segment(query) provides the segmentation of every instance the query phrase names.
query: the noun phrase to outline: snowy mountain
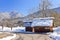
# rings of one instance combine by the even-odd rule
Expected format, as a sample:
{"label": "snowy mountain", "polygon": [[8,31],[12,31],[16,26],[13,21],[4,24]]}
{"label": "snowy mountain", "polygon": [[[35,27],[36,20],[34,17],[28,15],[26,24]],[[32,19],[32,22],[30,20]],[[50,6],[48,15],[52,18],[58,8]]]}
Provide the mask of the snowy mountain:
{"label": "snowy mountain", "polygon": [[13,12],[0,12],[0,20],[2,19],[6,19],[17,18],[22,17],[24,16],[20,13],[12,11]]}

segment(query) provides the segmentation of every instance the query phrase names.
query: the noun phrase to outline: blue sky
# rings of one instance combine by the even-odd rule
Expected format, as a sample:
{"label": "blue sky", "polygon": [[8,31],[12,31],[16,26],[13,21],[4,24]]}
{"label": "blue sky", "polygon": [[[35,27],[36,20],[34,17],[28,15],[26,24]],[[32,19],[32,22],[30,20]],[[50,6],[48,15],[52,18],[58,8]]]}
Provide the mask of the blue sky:
{"label": "blue sky", "polygon": [[[0,0],[0,12],[11,12],[11,11],[16,11],[22,13],[23,15],[28,15],[31,10],[31,9],[34,9],[37,10],[35,9],[39,5],[39,2],[40,0]],[[51,8],[55,8],[60,6],[60,0],[51,0],[51,2],[53,5],[51,6]],[[34,8],[34,7],[36,7]]]}

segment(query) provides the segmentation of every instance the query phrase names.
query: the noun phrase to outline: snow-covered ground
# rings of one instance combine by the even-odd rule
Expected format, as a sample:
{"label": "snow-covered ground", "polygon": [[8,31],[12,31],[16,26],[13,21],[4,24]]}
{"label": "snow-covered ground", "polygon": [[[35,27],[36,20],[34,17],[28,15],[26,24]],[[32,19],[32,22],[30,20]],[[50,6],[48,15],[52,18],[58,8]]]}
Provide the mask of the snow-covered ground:
{"label": "snow-covered ground", "polygon": [[60,40],[60,34],[55,32],[53,33],[52,33],[48,36],[54,39],[55,40]]}
{"label": "snow-covered ground", "polygon": [[10,40],[16,37],[16,34],[13,34],[13,36],[9,36],[1,39],[0,40]]}
{"label": "snow-covered ground", "polygon": [[2,31],[9,32],[11,31],[11,28],[5,27],[4,27]]}
{"label": "snow-covered ground", "polygon": [[60,40],[60,27],[57,27],[52,30],[54,30],[53,33],[50,33],[49,37],[53,38],[55,40]]}
{"label": "snow-covered ground", "polygon": [[14,27],[11,32],[25,32],[25,27]]}
{"label": "snow-covered ground", "polygon": [[13,27],[11,31],[11,28],[5,27],[4,26],[2,31],[2,27],[0,27],[0,31],[5,32],[25,32],[25,27]]}

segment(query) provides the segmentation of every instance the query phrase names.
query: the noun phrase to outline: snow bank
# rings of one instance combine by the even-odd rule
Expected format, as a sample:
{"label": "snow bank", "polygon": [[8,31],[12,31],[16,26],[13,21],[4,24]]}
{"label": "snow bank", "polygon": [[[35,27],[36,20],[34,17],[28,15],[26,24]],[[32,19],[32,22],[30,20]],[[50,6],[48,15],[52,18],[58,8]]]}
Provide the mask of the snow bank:
{"label": "snow bank", "polygon": [[60,34],[59,34],[55,32],[53,33],[52,33],[48,36],[54,39],[55,40],[60,40]]}
{"label": "snow bank", "polygon": [[52,38],[55,40],[60,40],[60,27],[57,27],[52,30],[54,30],[53,33],[52,33],[48,36]]}
{"label": "snow bank", "polygon": [[5,27],[4,27],[2,31],[9,32],[11,31],[11,28]]}
{"label": "snow bank", "polygon": [[58,28],[53,28],[53,31],[57,29]]}
{"label": "snow bank", "polygon": [[2,31],[2,26],[0,26],[0,31]]}
{"label": "snow bank", "polygon": [[60,33],[60,27],[56,27],[54,30],[54,32]]}
{"label": "snow bank", "polygon": [[54,38],[56,38],[57,34],[55,31],[53,34],[52,32],[49,36],[49,37]]}
{"label": "snow bank", "polygon": [[12,32],[25,32],[25,27],[13,27]]}
{"label": "snow bank", "polygon": [[2,27],[0,27],[0,31],[5,32],[25,32],[25,27],[13,27],[11,31],[11,28],[5,27],[4,26],[2,31]]}

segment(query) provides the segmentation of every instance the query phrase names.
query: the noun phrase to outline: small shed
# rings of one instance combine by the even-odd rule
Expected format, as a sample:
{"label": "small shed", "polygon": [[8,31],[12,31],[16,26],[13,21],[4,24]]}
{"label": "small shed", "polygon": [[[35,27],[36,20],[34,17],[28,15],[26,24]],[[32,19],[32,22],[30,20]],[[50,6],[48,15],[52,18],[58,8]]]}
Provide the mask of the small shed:
{"label": "small shed", "polygon": [[[26,27],[27,32],[28,31],[37,32],[49,32],[54,30],[52,29],[54,25],[53,19],[55,18],[53,17],[47,17],[45,18],[37,18],[33,19],[30,27]],[[29,30],[29,28],[30,28],[30,29]]]}

